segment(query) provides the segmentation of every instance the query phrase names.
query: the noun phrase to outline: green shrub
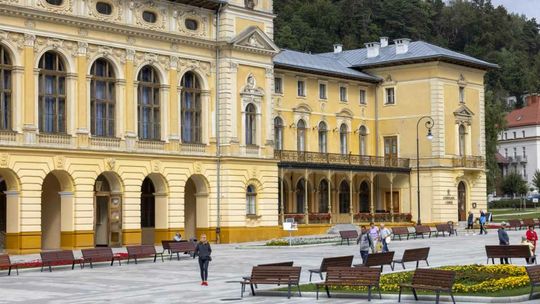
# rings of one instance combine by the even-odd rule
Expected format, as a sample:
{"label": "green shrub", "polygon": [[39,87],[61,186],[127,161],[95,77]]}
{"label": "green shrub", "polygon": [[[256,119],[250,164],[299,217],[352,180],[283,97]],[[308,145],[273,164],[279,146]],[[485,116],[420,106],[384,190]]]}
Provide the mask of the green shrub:
{"label": "green shrub", "polygon": [[[505,199],[501,200],[495,201],[488,203],[488,207],[493,209],[512,208],[516,208],[520,207],[520,204],[522,204],[520,199]],[[540,203],[535,204],[530,201],[526,201],[526,208],[533,208],[540,204]]]}

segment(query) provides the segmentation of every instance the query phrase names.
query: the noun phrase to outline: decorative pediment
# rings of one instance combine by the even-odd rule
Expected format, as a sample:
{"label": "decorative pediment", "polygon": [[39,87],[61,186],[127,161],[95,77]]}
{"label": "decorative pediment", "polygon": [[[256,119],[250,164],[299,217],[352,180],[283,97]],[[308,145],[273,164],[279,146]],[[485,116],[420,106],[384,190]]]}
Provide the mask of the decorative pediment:
{"label": "decorative pediment", "polygon": [[310,106],[304,103],[303,103],[293,108],[293,112],[304,113],[308,114],[312,112],[312,110]]}
{"label": "decorative pediment", "polygon": [[341,112],[336,113],[337,118],[338,117],[347,118],[352,118],[354,114],[353,113],[352,111],[346,108],[345,108],[340,111]]}
{"label": "decorative pediment", "polygon": [[259,51],[275,53],[279,53],[279,48],[262,30],[255,26],[251,26],[242,32],[237,36],[231,40],[230,44],[234,47],[245,49],[252,51]]}
{"label": "decorative pediment", "polygon": [[257,96],[261,97],[264,96],[264,89],[260,87],[257,86],[256,79],[252,73],[250,73],[247,78],[245,86],[242,89],[240,94],[243,95],[250,95]]}
{"label": "decorative pediment", "polygon": [[464,104],[462,104],[455,112],[454,110],[454,114],[456,121],[456,123],[459,124],[465,123],[469,125],[471,124],[473,117],[475,114]]}

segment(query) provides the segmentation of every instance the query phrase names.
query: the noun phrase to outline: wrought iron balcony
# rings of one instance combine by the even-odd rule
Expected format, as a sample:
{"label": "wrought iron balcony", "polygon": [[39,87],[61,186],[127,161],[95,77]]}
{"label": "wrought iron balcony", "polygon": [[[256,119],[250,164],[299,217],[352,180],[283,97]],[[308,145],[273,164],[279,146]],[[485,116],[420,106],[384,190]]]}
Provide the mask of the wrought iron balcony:
{"label": "wrought iron balcony", "polygon": [[356,166],[361,167],[367,167],[396,168],[405,169],[409,170],[409,159],[403,158],[394,158],[371,156],[348,154],[324,153],[300,151],[282,150],[275,150],[274,154],[276,159],[282,163],[297,164],[326,165]]}
{"label": "wrought iron balcony", "polygon": [[463,156],[465,157],[461,157],[455,158],[453,160],[453,166],[455,167],[472,168],[476,168],[481,169],[485,168],[485,160],[483,157],[479,156]]}

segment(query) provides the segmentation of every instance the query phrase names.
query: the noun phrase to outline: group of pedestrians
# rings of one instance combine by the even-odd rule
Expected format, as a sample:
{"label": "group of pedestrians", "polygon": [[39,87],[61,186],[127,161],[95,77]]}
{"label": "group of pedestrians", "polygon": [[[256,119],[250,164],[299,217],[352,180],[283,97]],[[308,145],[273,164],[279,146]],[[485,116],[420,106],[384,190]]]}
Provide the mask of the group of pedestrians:
{"label": "group of pedestrians", "polygon": [[[538,236],[535,230],[533,225],[530,225],[524,236],[522,236],[522,240],[520,244],[528,246],[531,253],[531,258],[527,258],[526,261],[529,264],[533,264],[535,261],[535,257],[536,245],[538,240]],[[499,245],[510,245],[510,240],[508,234],[506,230],[506,223],[502,221],[501,226],[498,230]],[[509,264],[508,258],[500,258],[500,264]]]}
{"label": "group of pedestrians", "polygon": [[391,237],[392,233],[389,229],[385,227],[384,223],[380,223],[380,227],[375,226],[375,225],[372,221],[368,229],[366,226],[361,226],[361,231],[356,243],[360,245],[360,253],[363,263],[365,263],[367,259],[369,252],[375,253],[380,252],[388,252],[389,250],[388,245],[391,241]]}
{"label": "group of pedestrians", "polygon": [[[488,219],[488,214],[482,210],[480,210],[480,215],[478,219],[479,224],[480,228],[480,232],[479,233],[480,235],[488,233],[486,227],[486,226]],[[468,215],[467,222],[467,231],[471,231],[472,229],[473,235],[475,235],[474,230],[474,226],[475,220],[473,211],[471,210]]]}

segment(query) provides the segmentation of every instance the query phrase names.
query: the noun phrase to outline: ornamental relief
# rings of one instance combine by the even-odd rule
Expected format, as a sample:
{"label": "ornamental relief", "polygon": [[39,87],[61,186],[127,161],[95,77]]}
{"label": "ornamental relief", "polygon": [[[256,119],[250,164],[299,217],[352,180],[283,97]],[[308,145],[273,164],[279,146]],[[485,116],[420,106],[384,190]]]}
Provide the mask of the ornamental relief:
{"label": "ornamental relief", "polygon": [[[87,0],[87,7],[89,16],[102,21],[113,21],[118,22],[122,21],[123,9],[122,0],[105,0],[107,1],[99,0]],[[96,6],[98,2],[105,2],[111,5],[112,9],[112,13],[109,15],[105,15],[100,13],[96,10]]]}
{"label": "ornamental relief", "polygon": [[182,72],[186,70],[194,70],[199,72],[207,76],[208,78],[211,74],[211,71],[212,67],[210,63],[191,59],[182,58],[178,58],[177,63],[177,71]]}
{"label": "ornamental relief", "polygon": [[170,64],[170,57],[168,56],[160,55],[152,53],[146,53],[136,52],[134,58],[134,62],[135,66],[140,66],[144,63],[158,66],[165,70],[169,70]]}
{"label": "ornamental relief", "polygon": [[43,50],[47,48],[51,48],[55,50],[61,49],[66,51],[74,57],[79,54],[79,45],[77,42],[64,40],[55,38],[41,37],[36,37],[34,44],[34,53],[42,53]]}
{"label": "ornamental relief", "polygon": [[112,48],[107,46],[93,45],[88,45],[86,52],[87,59],[100,58],[111,58],[118,62],[125,63],[126,54],[126,50],[122,49]]}
{"label": "ornamental relief", "polygon": [[[136,24],[144,28],[155,30],[166,30],[166,24],[167,8],[163,7],[158,7],[154,2],[150,1],[131,1],[129,6],[134,12]],[[149,23],[143,19],[143,11],[149,11],[155,13],[157,19],[155,23]]]}
{"label": "ornamental relief", "polygon": [[0,0],[0,3],[11,3],[9,4],[14,3],[19,3],[19,0]]}
{"label": "ornamental relief", "polygon": [[[191,10],[189,11],[184,11],[178,12],[177,30],[182,34],[193,37],[207,37],[207,32],[208,16],[205,16],[199,12],[195,10]],[[185,23],[187,19],[192,19],[198,22],[198,29],[194,30],[187,29]]]}
{"label": "ornamental relief", "polygon": [[53,5],[49,4],[46,0],[37,0],[37,6],[46,10],[49,12],[58,13],[62,13],[64,14],[73,12],[73,0],[65,0],[59,5]]}
{"label": "ornamental relief", "polygon": [[3,41],[7,41],[15,45],[20,49],[24,48],[25,44],[25,35],[20,33],[16,33],[3,31],[0,30],[0,42]]}

